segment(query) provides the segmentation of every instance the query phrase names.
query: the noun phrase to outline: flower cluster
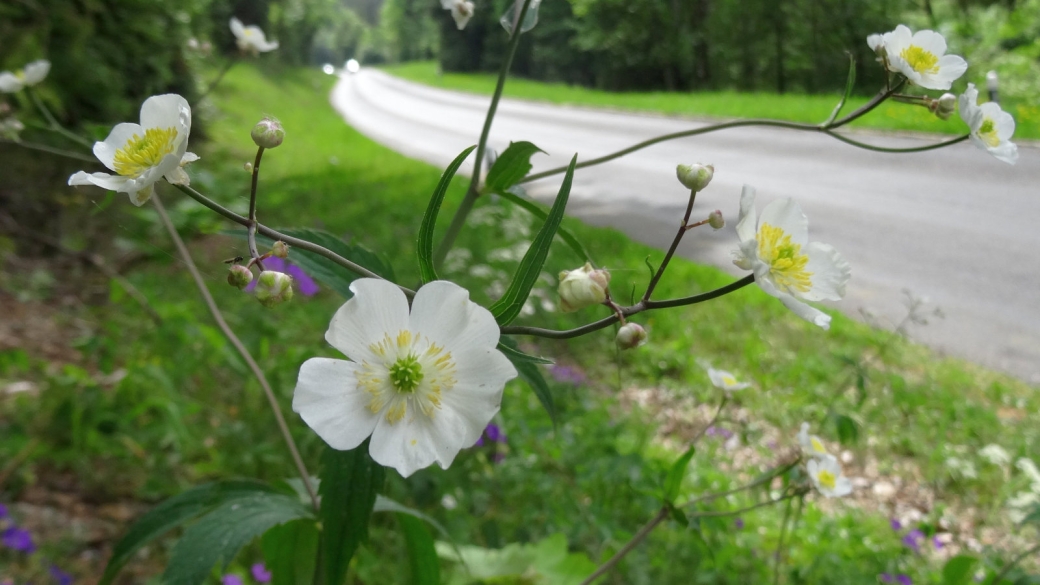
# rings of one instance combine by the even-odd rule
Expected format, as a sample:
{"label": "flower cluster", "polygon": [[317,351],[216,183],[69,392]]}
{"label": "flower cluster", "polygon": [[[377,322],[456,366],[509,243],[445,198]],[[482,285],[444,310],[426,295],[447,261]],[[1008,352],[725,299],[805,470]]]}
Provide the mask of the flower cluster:
{"label": "flower cluster", "polygon": [[844,476],[841,466],[837,459],[827,451],[822,441],[816,435],[810,435],[808,423],[803,423],[797,437],[798,442],[804,454],[810,458],[807,464],[807,471],[814,486],[824,497],[842,497],[852,492],[852,485],[849,479]]}

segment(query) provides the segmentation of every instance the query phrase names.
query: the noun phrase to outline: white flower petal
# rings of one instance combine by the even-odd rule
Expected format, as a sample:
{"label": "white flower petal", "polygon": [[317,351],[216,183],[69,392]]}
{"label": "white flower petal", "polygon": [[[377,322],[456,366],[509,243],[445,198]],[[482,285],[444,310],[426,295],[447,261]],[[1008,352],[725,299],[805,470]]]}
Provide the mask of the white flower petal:
{"label": "white flower petal", "polygon": [[348,361],[325,358],[313,358],[306,361],[301,367],[293,398],[293,410],[327,443],[335,449],[346,450],[356,448],[371,434],[380,418],[380,413],[372,413],[368,407],[370,396],[358,388],[355,372],[358,365]]}
{"label": "white flower petal", "polygon": [[803,245],[808,241],[808,220],[806,216],[792,198],[784,198],[772,202],[766,206],[759,220],[759,225],[768,224],[783,230],[785,234],[790,235],[793,243]]}
{"label": "white flower petal", "polygon": [[139,124],[129,123],[118,123],[111,131],[103,142],[95,142],[93,148],[93,152],[100,162],[112,171],[116,170],[114,166],[114,159],[118,151],[126,146],[127,143],[135,136],[144,136],[144,130]]}
{"label": "white flower petal", "polygon": [[154,193],[154,183],[150,183],[137,190],[128,192],[128,194],[132,203],[137,206],[141,206],[149,200]]}
{"label": "white flower petal", "polygon": [[817,309],[800,301],[789,295],[780,292],[778,297],[782,304],[803,319],[812,323],[820,327],[825,330],[829,330],[830,324],[832,318],[828,315]]}
{"label": "white flower petal", "polygon": [[52,64],[49,61],[41,59],[30,63],[26,65],[23,71],[24,79],[24,85],[29,86],[36,85],[44,80],[48,74]]}
{"label": "white flower petal", "polygon": [[5,71],[0,74],[0,92],[7,93],[15,93],[21,90],[24,86],[22,80],[11,72]]}
{"label": "white flower petal", "polygon": [[164,175],[165,179],[170,183],[176,185],[190,185],[190,178],[183,168],[178,166],[173,169]]}
{"label": "white flower petal", "polygon": [[232,17],[229,22],[230,29],[233,35],[237,38],[241,38],[244,33],[244,27],[241,21],[235,17]]}
{"label": "white flower petal", "polygon": [[387,422],[385,418],[380,418],[372,434],[369,450],[372,457],[379,464],[396,469],[402,477],[407,477],[417,471],[437,462],[446,469],[463,446],[464,426],[454,412],[437,411],[434,420],[419,416],[412,420],[405,420],[392,425]]}
{"label": "white flower petal", "polygon": [[827,300],[839,300],[844,297],[846,286],[851,274],[851,266],[831,245],[813,242],[805,246],[802,251],[810,257],[805,269],[812,274],[812,287],[809,292],[798,294],[799,298],[810,301]]}
{"label": "white flower petal", "polygon": [[744,185],[741,194],[739,216],[736,230],[740,243],[753,240],[757,237],[757,211],[755,205],[755,188],[749,185]]}
{"label": "white flower petal", "polygon": [[190,152],[185,152],[181,158],[180,163],[181,166],[194,162],[200,159],[200,157],[194,153]]}
{"label": "white flower petal", "polygon": [[910,44],[917,46],[924,50],[937,56],[941,56],[947,51],[947,45],[945,40],[941,34],[931,30],[922,30],[913,34]]}
{"label": "white flower petal", "polygon": [[739,382],[733,374],[727,371],[708,368],[708,375],[713,385],[718,388],[723,390],[730,391],[740,390],[748,387],[752,384]]}
{"label": "white flower petal", "polygon": [[470,349],[489,350],[497,346],[499,339],[499,330],[494,318],[488,310],[469,301],[469,291],[453,283],[446,281],[436,281],[427,284],[420,289],[413,300],[409,326],[411,330],[424,336],[442,346],[450,346],[453,351],[462,351]]}
{"label": "white flower petal", "polygon": [[994,148],[988,148],[988,150],[994,157],[1003,162],[1014,165],[1017,161],[1018,157],[1017,145],[1009,142],[1005,142]]}
{"label": "white flower petal", "polygon": [[356,362],[377,360],[369,346],[382,340],[385,335],[396,336],[400,331],[408,329],[409,321],[409,312],[407,300],[403,292],[394,284],[381,279],[366,278],[356,280],[349,286],[355,296],[344,304],[336,313],[325,336],[328,343]]}

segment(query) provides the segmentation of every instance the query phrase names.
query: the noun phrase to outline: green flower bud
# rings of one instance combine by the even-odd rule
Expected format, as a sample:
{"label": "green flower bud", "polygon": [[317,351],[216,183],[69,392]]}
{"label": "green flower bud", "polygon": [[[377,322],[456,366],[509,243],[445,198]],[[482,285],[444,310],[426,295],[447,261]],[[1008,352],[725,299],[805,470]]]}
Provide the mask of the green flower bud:
{"label": "green flower bud", "polygon": [[247,162],[243,163],[243,168],[246,172],[251,174],[253,171],[253,163],[251,162]]}
{"label": "green flower bud", "polygon": [[929,105],[929,109],[939,118],[943,120],[948,120],[957,109],[957,97],[950,93],[945,93],[937,100],[933,100]]}
{"label": "green flower bud", "polygon": [[713,165],[708,165],[695,164],[691,165],[677,165],[677,176],[680,182],[686,187],[695,191],[700,191],[707,187],[713,177],[714,169]]}
{"label": "green flower bud", "polygon": [[283,127],[277,119],[266,117],[255,125],[251,132],[251,138],[257,146],[268,149],[277,147],[282,144],[285,134]]}
{"label": "green flower bud", "polygon": [[717,230],[722,229],[725,225],[725,221],[723,216],[721,210],[713,210],[709,215],[708,219],[708,223],[713,229]]}
{"label": "green flower bud", "polygon": [[271,255],[280,258],[284,259],[288,257],[289,251],[289,245],[284,242],[279,240],[274,243],[271,248]]}
{"label": "green flower bud", "polygon": [[583,267],[569,271],[562,271],[559,275],[560,283],[558,289],[561,311],[570,312],[605,301],[610,278],[609,272],[602,269],[594,269],[590,263],[586,263]]}
{"label": "green flower bud", "polygon": [[227,279],[229,285],[233,286],[239,289],[243,289],[251,283],[253,279],[253,274],[250,269],[242,265],[235,265],[230,268]]}
{"label": "green flower bud", "polygon": [[618,332],[615,340],[618,347],[622,350],[633,349],[645,343],[647,338],[647,332],[638,324],[629,322],[622,326]]}
{"label": "green flower bud", "polygon": [[292,278],[286,274],[273,271],[262,271],[258,278],[255,293],[257,299],[264,307],[270,307],[292,299],[293,295],[292,282]]}

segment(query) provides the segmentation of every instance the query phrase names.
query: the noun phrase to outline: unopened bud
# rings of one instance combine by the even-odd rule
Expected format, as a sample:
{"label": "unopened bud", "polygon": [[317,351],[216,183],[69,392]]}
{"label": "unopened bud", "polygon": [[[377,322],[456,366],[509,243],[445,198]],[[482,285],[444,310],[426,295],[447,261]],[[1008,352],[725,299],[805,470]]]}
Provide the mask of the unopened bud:
{"label": "unopened bud", "polygon": [[243,289],[251,283],[253,279],[253,274],[251,270],[245,266],[241,265],[235,265],[230,268],[227,279],[229,284],[239,289]]}
{"label": "unopened bud", "polygon": [[619,329],[615,340],[618,347],[622,350],[633,349],[645,343],[647,336],[647,332],[639,324],[628,322]]}
{"label": "unopened bud", "polygon": [[293,296],[292,282],[292,278],[286,274],[273,271],[263,271],[258,277],[255,292],[256,297],[259,302],[266,307],[271,307],[280,303],[291,300]]}
{"label": "unopened bud", "polygon": [[695,164],[691,165],[677,165],[677,176],[680,182],[686,187],[694,191],[701,191],[710,183],[713,177],[714,169],[713,165],[708,165]]}
{"label": "unopened bud", "polygon": [[709,215],[708,219],[708,223],[713,229],[717,230],[722,229],[725,225],[725,221],[721,210],[713,210]]}
{"label": "unopened bud", "polygon": [[271,248],[271,255],[280,258],[284,259],[288,257],[289,251],[289,245],[284,242],[279,240],[274,243]]}
{"label": "unopened bud", "polygon": [[253,171],[253,163],[251,162],[247,162],[243,163],[243,168],[246,172],[251,174]]}
{"label": "unopened bud", "polygon": [[274,148],[282,144],[285,133],[283,128],[279,121],[273,118],[266,117],[255,125],[251,132],[251,138],[257,146],[264,148]]}
{"label": "unopened bud", "polygon": [[569,271],[561,271],[559,275],[560,283],[558,289],[561,311],[570,312],[605,301],[610,278],[609,272],[602,269],[594,269],[588,261],[583,267]]}
{"label": "unopened bud", "polygon": [[929,105],[929,109],[939,118],[943,120],[948,120],[956,110],[957,106],[957,97],[950,93],[945,93],[937,100],[933,100]]}

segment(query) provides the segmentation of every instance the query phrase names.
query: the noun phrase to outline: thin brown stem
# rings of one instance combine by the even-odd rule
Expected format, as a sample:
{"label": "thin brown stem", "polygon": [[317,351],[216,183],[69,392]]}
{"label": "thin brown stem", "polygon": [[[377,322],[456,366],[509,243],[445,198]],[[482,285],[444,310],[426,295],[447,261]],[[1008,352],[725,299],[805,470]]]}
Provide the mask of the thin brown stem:
{"label": "thin brown stem", "polygon": [[651,279],[642,298],[643,301],[648,301],[661,278],[662,278],[666,268],[677,248],[687,230],[687,226],[690,218],[697,194],[697,190],[691,190],[686,210],[681,224],[663,260],[658,269]]}
{"label": "thin brown stem", "polygon": [[753,510],[768,506],[789,500],[800,495],[799,492],[788,494],[774,500],[769,500],[747,507],[735,510],[725,511],[711,511],[691,513],[688,518],[714,517],[723,517],[737,515]]}
{"label": "thin brown stem", "polygon": [[26,87],[25,90],[39,111],[43,114],[49,125],[47,129],[63,136],[89,149],[93,148],[93,143],[87,139],[68,130],[62,125],[57,120],[31,87]]}
{"label": "thin brown stem", "polygon": [[751,489],[770,482],[776,477],[782,475],[798,464],[799,460],[797,460],[776,470],[768,475],[750,483],[730,490],[703,495],[676,506],[678,508],[684,508],[699,503],[709,501]]}
{"label": "thin brown stem", "polygon": [[0,143],[10,144],[20,146],[28,149],[51,154],[63,157],[91,163],[97,163],[97,158],[80,153],[50,146],[49,145],[30,142],[22,140],[13,140],[5,138],[0,138]]}
{"label": "thin brown stem", "polygon": [[319,509],[318,497],[311,482],[310,476],[295,444],[275,395],[263,372],[248,350],[228,325],[208,289],[185,244],[178,234],[157,194],[152,197],[157,212],[195,283],[212,316],[221,330],[238,352],[260,384],[267,398],[281,433],[315,510]]}
{"label": "thin brown stem", "polygon": [[589,585],[610,570],[630,552],[644,540],[648,537],[650,533],[670,515],[670,508],[664,505],[651,520],[645,525],[619,550],[607,561],[599,567],[588,577],[580,585]]}

